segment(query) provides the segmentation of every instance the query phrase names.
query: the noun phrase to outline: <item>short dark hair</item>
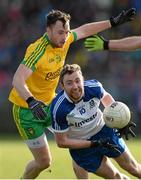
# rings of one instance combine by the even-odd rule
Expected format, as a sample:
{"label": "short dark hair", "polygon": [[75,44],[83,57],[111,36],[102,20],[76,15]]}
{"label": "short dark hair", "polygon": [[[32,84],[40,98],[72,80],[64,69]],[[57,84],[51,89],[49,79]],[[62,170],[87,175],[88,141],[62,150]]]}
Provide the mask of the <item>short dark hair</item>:
{"label": "short dark hair", "polygon": [[60,82],[63,84],[64,75],[69,74],[71,74],[78,71],[82,74],[81,67],[77,64],[73,64],[69,65],[71,64],[66,64],[63,68],[60,75]]}
{"label": "short dark hair", "polygon": [[63,23],[63,27],[65,25],[67,21],[70,21],[71,17],[70,15],[61,11],[57,10],[53,10],[49,12],[46,17],[46,23],[47,27],[53,25],[51,24],[55,24],[57,20],[59,20]]}

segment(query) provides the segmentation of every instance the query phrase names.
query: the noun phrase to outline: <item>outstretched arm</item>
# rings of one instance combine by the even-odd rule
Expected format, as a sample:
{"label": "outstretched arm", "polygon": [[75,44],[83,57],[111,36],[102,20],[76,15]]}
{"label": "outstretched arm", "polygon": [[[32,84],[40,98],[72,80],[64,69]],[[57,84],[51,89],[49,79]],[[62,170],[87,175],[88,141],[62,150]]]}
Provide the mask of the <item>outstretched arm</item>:
{"label": "outstretched arm", "polygon": [[105,21],[97,22],[85,24],[81,26],[80,27],[73,30],[74,31],[76,32],[77,36],[77,40],[90,36],[94,34],[96,34],[107,29],[111,28],[111,24],[109,20],[107,20]]}
{"label": "outstretched arm", "polygon": [[109,93],[105,92],[105,94],[101,100],[101,101],[104,106],[104,107],[109,106],[114,102],[116,101],[114,99]]}
{"label": "outstretched arm", "polygon": [[98,51],[103,50],[120,51],[130,51],[137,50],[141,49],[141,36],[133,36],[129,37],[116,40],[108,40],[102,37],[103,36],[94,35],[94,36],[87,38],[84,43],[85,44],[85,48],[89,51]]}
{"label": "outstretched arm", "polygon": [[83,25],[73,30],[74,31],[76,32],[77,36],[77,40],[90,36],[94,34],[96,34],[109,28],[114,27],[127,22],[130,21],[132,21],[136,11],[134,10],[136,9],[132,8],[130,9],[125,11],[123,10],[119,15],[115,17],[111,17],[110,20],[103,21],[90,23],[86,24]]}
{"label": "outstretched arm", "polygon": [[109,50],[122,51],[131,51],[141,49],[141,36],[131,36],[133,37],[129,37],[117,40],[110,40],[109,43]]}

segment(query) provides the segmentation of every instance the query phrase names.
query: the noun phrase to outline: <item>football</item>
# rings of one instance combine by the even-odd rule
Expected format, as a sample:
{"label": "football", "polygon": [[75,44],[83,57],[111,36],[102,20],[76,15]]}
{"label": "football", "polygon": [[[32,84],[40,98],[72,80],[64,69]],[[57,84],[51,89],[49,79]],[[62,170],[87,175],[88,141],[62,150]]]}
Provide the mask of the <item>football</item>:
{"label": "football", "polygon": [[105,107],[104,111],[103,112],[103,118],[105,122],[106,125],[111,128],[115,128],[120,129],[124,127],[129,123],[131,116],[130,110],[129,109],[127,105],[121,102],[117,101],[113,102],[110,106]]}

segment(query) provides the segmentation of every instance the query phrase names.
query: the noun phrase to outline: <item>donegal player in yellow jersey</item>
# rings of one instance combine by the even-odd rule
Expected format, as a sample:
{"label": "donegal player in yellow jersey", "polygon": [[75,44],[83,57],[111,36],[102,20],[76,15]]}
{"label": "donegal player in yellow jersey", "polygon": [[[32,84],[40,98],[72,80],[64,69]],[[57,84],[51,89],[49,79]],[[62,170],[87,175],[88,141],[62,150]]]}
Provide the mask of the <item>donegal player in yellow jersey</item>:
{"label": "donegal player in yellow jersey", "polygon": [[[40,100],[44,102],[46,104],[50,104],[55,95],[55,90],[57,86],[61,70],[64,64],[65,58],[69,47],[71,43],[75,40],[76,40],[76,34],[74,31],[73,33],[69,33],[69,35],[66,42],[62,48],[55,48],[53,44],[51,43],[47,34],[48,33],[46,33],[38,40],[34,43],[30,45],[27,49],[24,60],[23,60],[21,64],[24,64],[24,67],[29,68],[32,73],[33,70],[34,74],[33,72],[29,77],[26,82],[27,87],[31,90],[30,91],[35,98]],[[26,103],[25,98],[21,96],[18,92],[16,88],[14,88],[11,93],[10,98],[11,101],[15,104],[22,107],[28,107],[28,104]],[[63,42],[64,44],[64,39]]]}
{"label": "donegal player in yellow jersey", "polygon": [[[68,51],[70,44],[75,41],[89,36],[97,33],[104,30],[121,24],[131,20],[135,13],[135,9],[129,9],[131,10],[121,12],[117,17],[111,17],[110,20],[100,21],[102,22],[89,23],[81,26],[71,31],[70,28],[70,15],[60,11],[56,10],[51,11],[47,16],[47,21],[46,32],[40,39],[28,46],[25,56],[23,60],[19,66],[14,76],[13,81],[13,88],[10,94],[9,99],[13,104],[13,113],[16,124],[19,131],[21,135],[25,141],[28,147],[33,155],[34,159],[28,163],[25,169],[23,176],[24,179],[31,179],[35,178],[39,175],[41,171],[49,167],[51,162],[51,156],[47,140],[45,134],[45,130],[50,124],[49,109],[49,105],[55,96],[55,92],[59,79],[60,73],[65,62],[66,55]],[[87,173],[76,165],[74,166],[77,178],[87,178]],[[81,169],[83,171],[80,173]]]}

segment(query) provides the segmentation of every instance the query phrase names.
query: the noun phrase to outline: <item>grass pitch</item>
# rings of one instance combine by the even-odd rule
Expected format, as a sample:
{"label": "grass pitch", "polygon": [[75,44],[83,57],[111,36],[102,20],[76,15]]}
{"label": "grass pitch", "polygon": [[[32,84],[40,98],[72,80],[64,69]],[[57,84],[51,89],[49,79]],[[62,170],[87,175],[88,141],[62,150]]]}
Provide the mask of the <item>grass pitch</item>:
{"label": "grass pitch", "polygon": [[[1,138],[0,141],[0,179],[18,179],[21,177],[27,162],[32,159],[32,156],[30,152],[26,146],[22,141],[21,139],[17,138],[5,137],[7,138]],[[58,148],[53,140],[49,140],[50,147],[53,159],[51,167],[47,170],[41,173],[38,179],[75,179],[75,176],[72,169],[71,163],[71,159],[69,153],[67,149],[62,149]],[[133,139],[133,137],[130,141],[126,141],[127,144],[135,158],[141,163],[141,139]],[[93,179],[99,179],[101,178],[90,173],[90,178]],[[117,167],[121,171],[127,174],[128,175],[126,172],[121,169],[120,169],[118,165],[114,163]],[[129,175],[130,179],[134,177]]]}

